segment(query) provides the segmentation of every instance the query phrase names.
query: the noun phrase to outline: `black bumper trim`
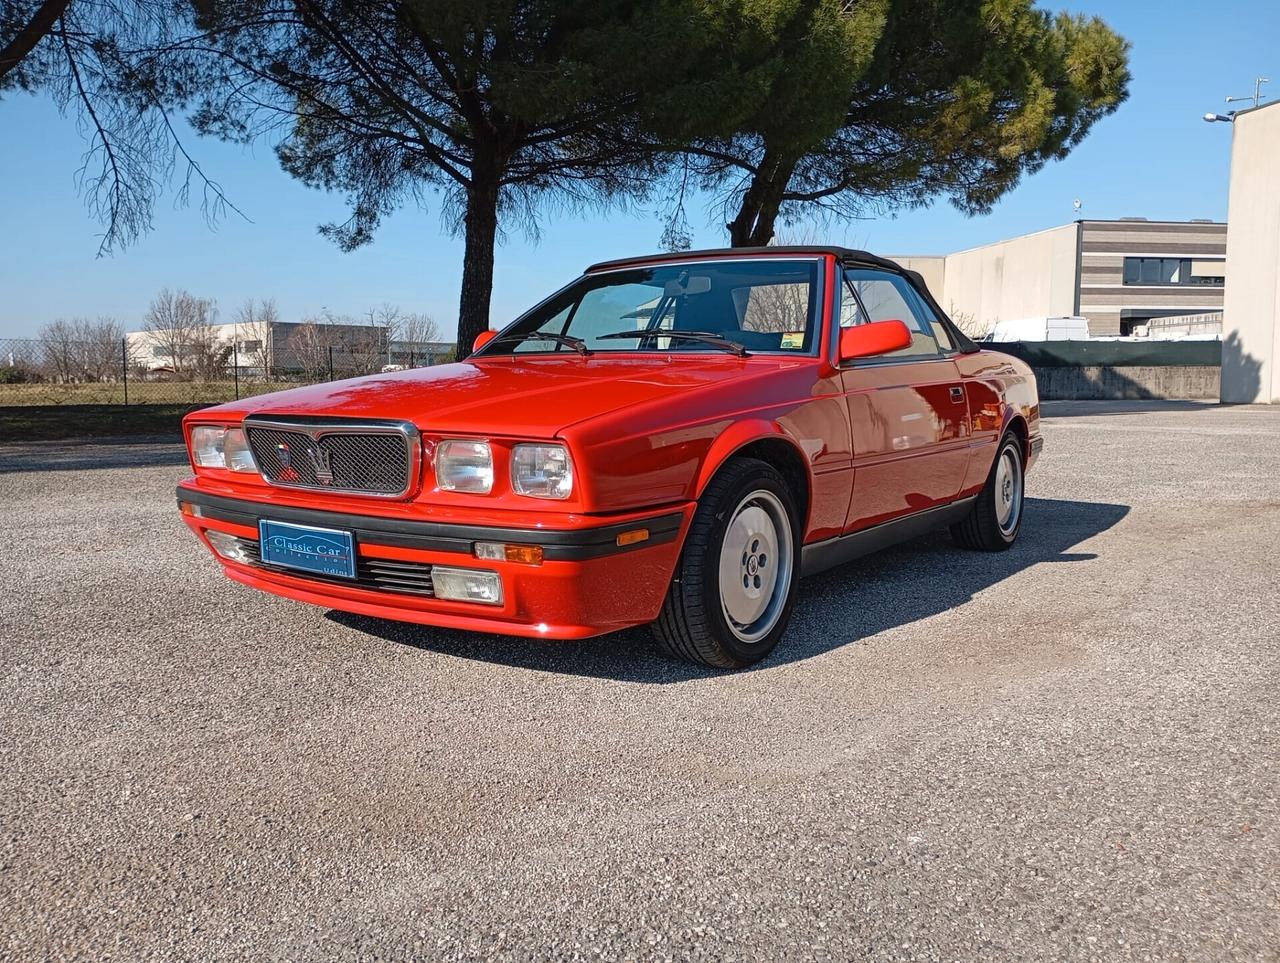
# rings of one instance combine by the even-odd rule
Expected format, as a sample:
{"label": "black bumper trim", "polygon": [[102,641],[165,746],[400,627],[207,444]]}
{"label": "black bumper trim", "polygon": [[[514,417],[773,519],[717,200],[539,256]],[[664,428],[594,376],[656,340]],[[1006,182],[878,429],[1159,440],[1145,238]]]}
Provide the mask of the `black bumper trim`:
{"label": "black bumper trim", "polygon": [[[257,529],[260,518],[353,531],[358,543],[473,555],[475,541],[486,541],[543,546],[545,560],[580,561],[637,550],[674,541],[678,536],[683,520],[683,513],[676,512],[640,520],[575,530],[537,530],[404,520],[276,505],[221,496],[179,486],[176,493],[178,503],[200,506],[202,516]],[[642,527],[649,529],[648,540],[626,546],[617,546],[617,535]]]}

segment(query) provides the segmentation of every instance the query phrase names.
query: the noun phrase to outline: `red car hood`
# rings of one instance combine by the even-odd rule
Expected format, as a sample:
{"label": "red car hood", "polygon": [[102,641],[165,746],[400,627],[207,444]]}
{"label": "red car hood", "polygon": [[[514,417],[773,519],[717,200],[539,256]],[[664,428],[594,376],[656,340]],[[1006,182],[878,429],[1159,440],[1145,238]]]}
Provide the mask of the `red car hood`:
{"label": "red car hood", "polygon": [[493,358],[371,376],[284,391],[221,406],[220,413],[339,416],[409,420],[428,433],[473,433],[493,436],[554,437],[568,426],[621,408],[731,381],[741,381],[796,364],[796,360],[774,357],[645,357],[632,359],[596,356],[589,358]]}

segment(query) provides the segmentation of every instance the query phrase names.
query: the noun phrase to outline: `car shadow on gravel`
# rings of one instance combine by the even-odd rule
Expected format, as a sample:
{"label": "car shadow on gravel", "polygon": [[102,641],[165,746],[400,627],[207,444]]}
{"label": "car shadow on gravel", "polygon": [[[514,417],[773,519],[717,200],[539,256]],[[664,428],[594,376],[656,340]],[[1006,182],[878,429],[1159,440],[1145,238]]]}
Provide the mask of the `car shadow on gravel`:
{"label": "car shadow on gravel", "polygon": [[[1024,531],[1014,547],[1003,553],[970,552],[957,548],[945,532],[932,534],[801,581],[800,596],[785,638],[769,659],[747,671],[764,671],[814,656],[966,604],[977,593],[1017,573],[1042,563],[1079,563],[1097,558],[1094,553],[1072,551],[1075,547],[1118,524],[1131,510],[1125,505],[1050,499],[1027,499]],[[392,642],[459,658],[474,659],[531,670],[654,684],[675,683],[717,674],[716,670],[697,667],[667,657],[658,650],[646,629],[634,629],[580,642],[553,642],[443,630],[332,611],[326,617],[341,625]]]}

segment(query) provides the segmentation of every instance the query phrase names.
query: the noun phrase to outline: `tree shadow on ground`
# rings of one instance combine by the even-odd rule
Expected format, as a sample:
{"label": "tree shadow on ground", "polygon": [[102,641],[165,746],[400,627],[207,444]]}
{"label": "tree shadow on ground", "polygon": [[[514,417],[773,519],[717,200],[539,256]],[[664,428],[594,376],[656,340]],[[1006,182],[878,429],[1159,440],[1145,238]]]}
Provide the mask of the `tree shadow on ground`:
{"label": "tree shadow on ground", "polygon": [[0,474],[9,473],[99,469],[136,468],[189,465],[186,447],[180,437],[160,436],[144,436],[117,439],[14,442],[0,443]]}
{"label": "tree shadow on ground", "polygon": [[[1097,556],[1070,550],[1120,522],[1130,510],[1124,505],[1048,499],[1027,499],[1023,534],[1012,550],[995,554],[960,551],[944,533],[936,533],[802,581],[800,598],[786,636],[770,658],[750,671],[763,671],[823,653],[966,604],[977,593],[1037,564],[1088,561]],[[530,670],[653,684],[675,683],[707,676],[716,672],[670,659],[657,650],[646,629],[635,629],[581,642],[554,642],[444,630],[333,611],[326,617],[340,625],[402,645],[459,658],[480,660]]]}

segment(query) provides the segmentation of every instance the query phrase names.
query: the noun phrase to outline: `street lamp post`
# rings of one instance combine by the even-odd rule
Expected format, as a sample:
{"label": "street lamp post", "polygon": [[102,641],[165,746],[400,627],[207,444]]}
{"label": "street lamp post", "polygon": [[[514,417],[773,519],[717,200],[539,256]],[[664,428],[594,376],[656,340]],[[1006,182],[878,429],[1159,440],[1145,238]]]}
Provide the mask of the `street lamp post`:
{"label": "street lamp post", "polygon": [[[1270,78],[1258,77],[1255,81],[1255,87],[1252,95],[1239,97],[1229,96],[1225,98],[1225,102],[1229,104],[1237,102],[1250,102],[1253,108],[1260,106],[1261,102],[1266,99],[1261,92],[1262,86],[1270,82]],[[1234,122],[1237,111],[1231,110],[1224,114],[1213,112],[1203,114],[1203,121],[1210,123],[1220,122],[1227,123]]]}
{"label": "street lamp post", "polygon": [[1261,87],[1270,82],[1270,78],[1261,77],[1255,78],[1255,88],[1252,96],[1235,97],[1229,96],[1226,99],[1226,103],[1246,101],[1251,101],[1253,107],[1258,107],[1264,98],[1261,94]]}

